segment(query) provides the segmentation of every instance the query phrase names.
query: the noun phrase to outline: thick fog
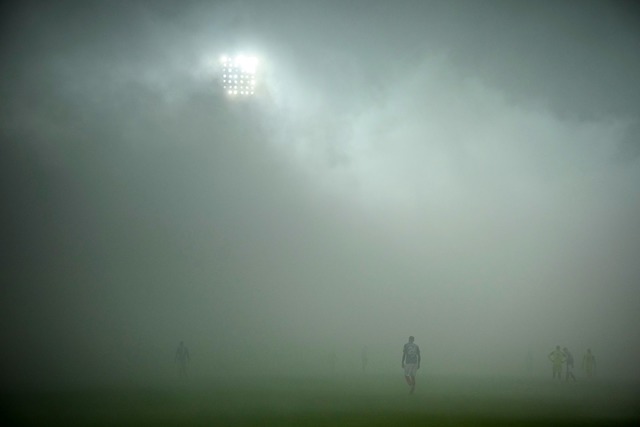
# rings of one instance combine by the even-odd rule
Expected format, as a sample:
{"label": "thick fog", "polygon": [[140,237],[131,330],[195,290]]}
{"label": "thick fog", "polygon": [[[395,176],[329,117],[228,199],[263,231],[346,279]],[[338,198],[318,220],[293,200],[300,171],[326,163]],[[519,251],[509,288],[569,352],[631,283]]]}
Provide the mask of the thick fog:
{"label": "thick fog", "polygon": [[[367,347],[370,371],[400,374],[401,348],[411,334],[422,349],[423,375],[525,375],[527,353],[532,354],[534,375],[551,376],[547,355],[557,344],[571,349],[579,365],[587,347],[595,352],[601,377],[640,379],[640,139],[640,21],[637,7],[625,2],[411,1],[255,1],[215,2],[30,2],[3,6],[1,32],[0,180],[2,212],[1,323],[3,384],[112,381],[175,378],[175,347],[183,340],[191,353],[190,377],[203,378],[237,374],[320,375],[331,373],[346,374],[360,369],[361,349]],[[255,97],[242,100],[225,97],[219,81],[218,57],[238,52],[258,55],[260,86]]]}

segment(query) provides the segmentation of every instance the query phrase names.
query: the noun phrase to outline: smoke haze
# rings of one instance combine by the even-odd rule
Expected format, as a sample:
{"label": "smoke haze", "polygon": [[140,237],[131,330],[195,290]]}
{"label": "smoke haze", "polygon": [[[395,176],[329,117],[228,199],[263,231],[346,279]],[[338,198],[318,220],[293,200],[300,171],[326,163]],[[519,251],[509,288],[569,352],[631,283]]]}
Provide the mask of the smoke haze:
{"label": "smoke haze", "polygon": [[[3,6],[1,46],[0,175],[2,214],[2,376],[3,384],[112,381],[133,378],[172,378],[174,350],[182,339],[190,349],[192,377],[227,375],[240,363],[245,374],[327,373],[333,351],[340,373],[359,369],[361,347],[367,345],[372,371],[399,373],[402,343],[412,334],[422,349],[424,370],[430,374],[477,375],[523,375],[527,351],[532,351],[536,375],[550,375],[547,354],[557,345],[568,346],[579,361],[588,347],[594,351],[602,377],[640,379],[640,263],[640,84],[638,9],[626,2],[345,2],[28,2]],[[264,77],[257,97],[240,101],[224,97],[213,67],[221,54],[239,51],[257,54]]]}

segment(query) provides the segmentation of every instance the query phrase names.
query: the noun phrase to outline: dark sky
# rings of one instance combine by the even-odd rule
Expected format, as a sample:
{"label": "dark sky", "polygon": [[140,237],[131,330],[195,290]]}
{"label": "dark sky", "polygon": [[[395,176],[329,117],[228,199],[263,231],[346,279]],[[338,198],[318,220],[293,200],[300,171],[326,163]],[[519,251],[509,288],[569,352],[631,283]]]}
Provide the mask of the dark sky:
{"label": "dark sky", "polygon": [[[640,262],[640,13],[634,2],[561,1],[343,1],[109,2],[22,2],[2,5],[0,32],[0,154],[1,240],[2,380],[4,384],[167,377],[173,374],[173,353],[180,339],[192,350],[194,376],[227,374],[239,362],[255,373],[322,372],[332,350],[344,372],[357,365],[362,345],[368,345],[372,366],[383,373],[398,369],[401,345],[411,333],[423,350],[427,373],[491,375],[522,373],[526,351],[532,350],[538,374],[547,375],[546,355],[557,344],[570,347],[578,358],[591,346],[604,376],[640,378]],[[221,92],[215,65],[221,54],[254,53],[260,60],[260,92],[250,100],[229,99]]]}

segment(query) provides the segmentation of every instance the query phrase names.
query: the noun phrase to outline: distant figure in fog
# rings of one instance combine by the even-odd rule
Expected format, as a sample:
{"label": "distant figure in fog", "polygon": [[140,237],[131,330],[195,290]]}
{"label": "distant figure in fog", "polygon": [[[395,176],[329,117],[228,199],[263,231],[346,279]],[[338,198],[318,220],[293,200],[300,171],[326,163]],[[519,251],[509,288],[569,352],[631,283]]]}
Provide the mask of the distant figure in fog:
{"label": "distant figure in fog", "polygon": [[563,347],[563,353],[565,357],[566,363],[566,369],[565,378],[567,382],[571,379],[576,382],[576,379],[572,371],[574,364],[574,359],[567,347]]}
{"label": "distant figure in fog", "polygon": [[555,350],[551,352],[548,356],[549,359],[552,363],[553,380],[557,377],[560,381],[561,377],[561,373],[562,365],[565,360],[565,356],[561,350],[559,345],[557,345]]}
{"label": "distant figure in fog", "polygon": [[591,349],[588,349],[586,354],[584,355],[582,368],[586,373],[588,378],[592,378],[595,375],[596,371],[596,362],[595,357],[591,351]]}
{"label": "distant figure in fog", "polygon": [[365,345],[362,349],[361,354],[362,372],[364,373],[368,364],[368,351],[366,346]]}
{"label": "distant figure in fog", "polygon": [[404,370],[405,379],[410,388],[410,394],[414,393],[416,383],[415,378],[417,371],[420,367],[421,358],[419,346],[414,343],[414,337],[410,335],[409,340],[410,341],[403,345],[402,366]]}
{"label": "distant figure in fog", "polygon": [[179,377],[183,378],[187,378],[187,364],[190,359],[188,350],[183,341],[181,341],[176,351],[174,362],[179,364]]}

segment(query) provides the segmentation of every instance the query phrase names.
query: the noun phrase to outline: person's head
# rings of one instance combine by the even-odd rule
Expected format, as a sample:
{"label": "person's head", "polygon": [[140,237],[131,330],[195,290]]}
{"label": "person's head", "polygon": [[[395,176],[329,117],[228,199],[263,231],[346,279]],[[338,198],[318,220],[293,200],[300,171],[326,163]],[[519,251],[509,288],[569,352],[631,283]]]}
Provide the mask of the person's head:
{"label": "person's head", "polygon": [[414,338],[415,340],[414,336],[410,336],[409,338],[409,342],[412,342],[410,343],[414,342]]}
{"label": "person's head", "polygon": [[567,352],[568,351],[567,347],[563,347],[563,351]]}
{"label": "person's head", "polygon": [[586,351],[589,353],[591,353],[591,349],[590,348]]}
{"label": "person's head", "polygon": [[556,350],[560,350],[560,346],[558,344],[556,347]]}

